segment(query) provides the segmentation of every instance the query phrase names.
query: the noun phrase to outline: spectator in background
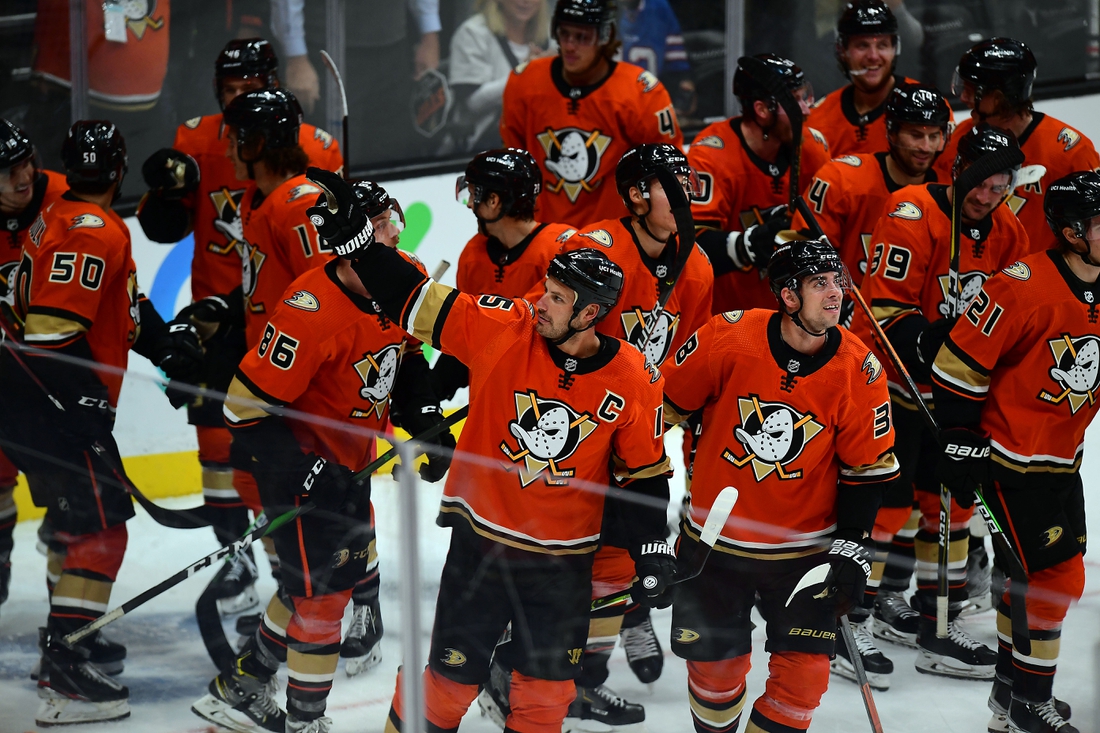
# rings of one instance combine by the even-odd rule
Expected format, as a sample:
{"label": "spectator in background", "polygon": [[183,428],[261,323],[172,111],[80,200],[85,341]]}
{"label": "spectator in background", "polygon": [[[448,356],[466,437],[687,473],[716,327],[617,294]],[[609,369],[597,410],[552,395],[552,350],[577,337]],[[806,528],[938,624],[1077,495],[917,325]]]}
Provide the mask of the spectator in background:
{"label": "spectator in background", "polygon": [[521,64],[548,53],[549,41],[549,10],[544,0],[478,0],[478,11],[458,27],[451,41],[449,79],[456,105],[452,133],[458,148],[465,151],[477,151],[500,147],[499,121],[501,116],[503,92],[510,71]]}
{"label": "spectator in background", "polygon": [[697,106],[696,90],[679,21],[668,0],[622,0],[619,21],[619,32],[623,43],[622,58],[647,70],[659,78],[670,94],[676,111],[683,124],[683,118],[693,116]]}

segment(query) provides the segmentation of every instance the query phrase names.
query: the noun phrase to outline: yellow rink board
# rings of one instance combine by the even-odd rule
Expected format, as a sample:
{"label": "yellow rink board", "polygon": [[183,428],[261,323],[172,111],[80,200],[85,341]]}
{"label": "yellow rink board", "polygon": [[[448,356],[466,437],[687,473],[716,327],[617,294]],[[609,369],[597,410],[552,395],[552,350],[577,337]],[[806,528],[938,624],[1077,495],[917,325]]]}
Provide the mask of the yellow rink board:
{"label": "yellow rink board", "polygon": [[[124,469],[131,481],[150,499],[156,499],[196,494],[202,492],[201,471],[196,451],[184,451],[175,453],[151,454],[123,458]],[[33,505],[25,477],[20,473],[14,495],[18,511],[18,520],[22,521],[41,518],[45,513],[45,509]],[[382,439],[377,439],[377,455],[381,455],[391,447],[390,443]],[[375,473],[386,474],[392,472],[393,460]],[[465,421],[463,420],[450,429],[457,438]],[[408,433],[401,429],[394,429],[399,438],[408,439]]]}

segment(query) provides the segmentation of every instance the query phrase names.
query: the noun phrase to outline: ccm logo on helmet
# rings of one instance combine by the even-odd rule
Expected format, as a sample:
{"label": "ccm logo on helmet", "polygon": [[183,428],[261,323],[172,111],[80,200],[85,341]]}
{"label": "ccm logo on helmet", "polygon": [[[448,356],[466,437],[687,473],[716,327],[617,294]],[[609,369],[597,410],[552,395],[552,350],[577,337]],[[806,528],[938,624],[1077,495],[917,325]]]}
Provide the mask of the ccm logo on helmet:
{"label": "ccm logo on helmet", "polygon": [[978,459],[983,458],[988,458],[990,454],[990,450],[989,446],[979,446],[961,445],[952,443],[948,443],[944,449],[945,454],[951,456],[961,459],[972,458]]}

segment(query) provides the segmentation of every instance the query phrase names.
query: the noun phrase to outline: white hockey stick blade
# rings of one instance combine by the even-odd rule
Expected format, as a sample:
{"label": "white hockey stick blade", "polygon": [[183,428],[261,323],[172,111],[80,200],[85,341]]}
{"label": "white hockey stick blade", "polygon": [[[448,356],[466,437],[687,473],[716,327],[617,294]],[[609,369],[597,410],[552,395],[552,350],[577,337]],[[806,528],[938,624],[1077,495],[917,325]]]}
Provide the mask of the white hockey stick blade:
{"label": "white hockey stick blade", "polygon": [[430,275],[432,279],[438,282],[446,273],[450,269],[451,263],[445,259],[440,261],[440,262]]}
{"label": "white hockey stick blade", "polygon": [[341,75],[333,60],[326,50],[321,50],[320,53],[325,64],[335,79],[340,93],[341,112],[345,119],[348,115],[348,107],[346,94]]}
{"label": "white hockey stick blade", "polygon": [[700,542],[712,548],[725,525],[739,496],[738,490],[732,486],[726,486],[715,498],[700,535]]}
{"label": "white hockey stick blade", "polygon": [[785,606],[789,606],[796,594],[809,587],[817,584],[824,583],[829,573],[831,567],[829,563],[823,563],[807,571],[798,582],[786,602]]}
{"label": "white hockey stick blade", "polygon": [[1044,165],[1032,165],[1022,166],[1016,175],[1014,182],[1016,187],[1034,184],[1040,181],[1047,171]]}

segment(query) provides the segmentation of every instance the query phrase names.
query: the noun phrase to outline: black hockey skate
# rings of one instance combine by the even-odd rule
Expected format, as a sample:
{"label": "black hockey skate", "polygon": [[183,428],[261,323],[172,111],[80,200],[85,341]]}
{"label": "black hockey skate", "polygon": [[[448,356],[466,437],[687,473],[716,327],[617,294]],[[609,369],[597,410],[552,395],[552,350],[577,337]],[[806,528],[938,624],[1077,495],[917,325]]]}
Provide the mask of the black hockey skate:
{"label": "black hockey skate", "polygon": [[615,727],[633,725],[644,722],[645,718],[645,711],[642,705],[631,703],[618,695],[604,684],[593,688],[577,686],[576,697],[570,705],[562,732],[592,730],[586,726],[586,721],[595,721],[607,726]]}
{"label": "black hockey skate", "polygon": [[[993,686],[987,705],[993,714],[986,728],[989,733],[1006,733],[1008,729],[1008,714],[1012,699],[1011,694],[1012,686],[1010,682],[1005,682],[1002,677],[997,676],[994,681]],[[1072,711],[1069,704],[1054,697],[1055,710],[1063,719],[1068,721],[1071,717]]]}
{"label": "black hockey skate", "polygon": [[1008,715],[1008,733],[1080,733],[1079,729],[1067,722],[1062,714],[1058,710],[1057,701],[1053,698],[1043,703],[1032,703],[1012,697]]}
{"label": "black hockey skate", "polygon": [[623,628],[620,632],[620,637],[630,667],[641,683],[652,684],[660,677],[663,667],[663,652],[652,626],[651,621],[647,614],[646,618],[639,624],[631,628]]}
{"label": "black hockey skate", "polygon": [[284,733],[286,714],[274,699],[280,687],[274,674],[265,679],[245,674],[228,676],[220,674],[209,683],[207,695],[195,702],[191,708],[192,712],[215,725],[242,733],[254,733],[259,729],[280,733]]}
{"label": "black hockey skate", "polygon": [[959,612],[959,616],[967,616],[982,613],[993,609],[994,605],[991,589],[992,566],[982,537],[972,537],[967,562],[967,588],[968,599]]}
{"label": "black hockey skate", "polygon": [[41,671],[38,681],[38,694],[42,701],[36,716],[36,724],[41,727],[119,720],[130,716],[129,689],[102,673],[89,659],[90,653],[87,647],[79,646],[73,649],[66,647],[48,633],[42,635],[44,646]]}
{"label": "black hockey skate", "polygon": [[382,658],[380,643],[383,633],[383,628],[378,600],[376,598],[368,604],[355,604],[350,627],[340,649],[340,657],[346,659],[345,670],[347,676],[352,677],[367,671],[378,665]]}
{"label": "black hockey skate", "polygon": [[917,642],[920,614],[911,608],[901,592],[884,592],[880,591],[876,600],[873,614],[872,629],[874,637],[911,648],[918,648]]}
{"label": "black hockey skate", "polygon": [[229,618],[250,611],[259,605],[260,599],[255,587],[259,575],[250,548],[229,558],[209,585],[217,599],[218,610],[222,617]]}
{"label": "black hockey skate", "polygon": [[[116,676],[124,670],[124,661],[127,656],[127,649],[123,644],[112,641],[105,636],[102,631],[97,631],[77,644],[89,653],[89,661],[98,668],[100,672],[112,676]],[[30,679],[38,681],[43,663],[41,657],[30,672]],[[39,650],[44,656],[46,645],[46,628],[39,628]]]}
{"label": "black hockey skate", "polygon": [[918,637],[919,653],[915,661],[916,671],[927,674],[963,679],[986,680],[994,679],[997,653],[971,637],[962,630],[957,620],[950,622],[948,630],[948,637],[943,639],[938,638],[935,633],[936,620],[922,617]]}
{"label": "black hockey skate", "polygon": [[[850,623],[856,645],[856,650],[862,661],[870,685],[874,690],[884,691],[890,688],[890,677],[894,668],[892,661],[875,645],[874,638],[868,627],[868,621]],[[838,634],[836,645],[836,655],[829,666],[831,672],[845,679],[857,681],[854,667],[851,662],[850,651],[845,644],[842,636]],[[843,623],[842,619],[837,623]]]}

